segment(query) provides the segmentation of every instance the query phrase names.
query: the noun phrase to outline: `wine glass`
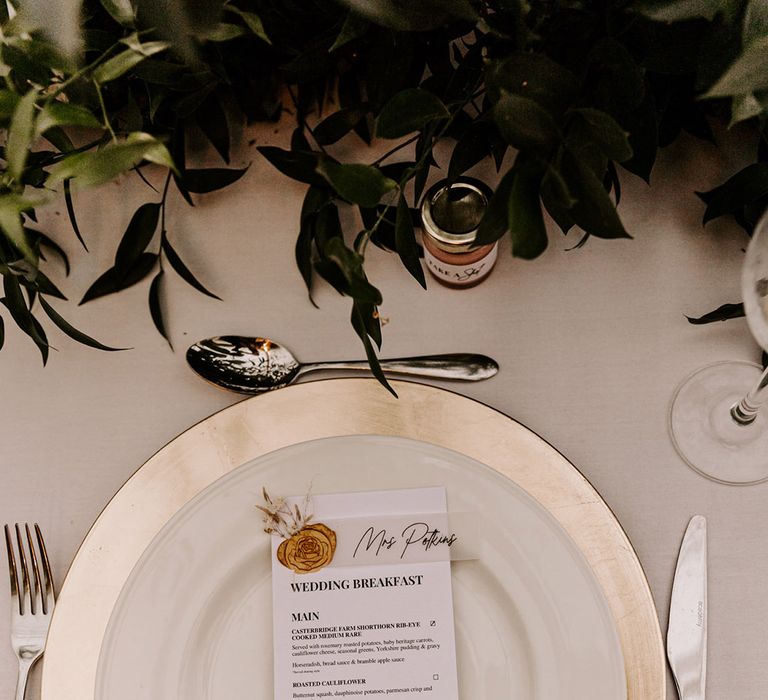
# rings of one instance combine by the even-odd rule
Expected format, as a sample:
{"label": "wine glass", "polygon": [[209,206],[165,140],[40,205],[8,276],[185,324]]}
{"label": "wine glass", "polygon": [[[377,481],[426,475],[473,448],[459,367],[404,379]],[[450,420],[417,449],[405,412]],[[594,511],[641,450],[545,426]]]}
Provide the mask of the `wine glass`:
{"label": "wine glass", "polygon": [[[689,466],[707,478],[720,483],[736,485],[752,485],[768,480],[768,406],[760,407],[768,401],[768,369],[764,371],[759,365],[747,362],[726,361],[716,363],[697,370],[677,388],[672,401],[669,426],[674,446]],[[768,212],[758,222],[747,250],[741,278],[745,312],[751,333],[764,350],[768,350]]]}

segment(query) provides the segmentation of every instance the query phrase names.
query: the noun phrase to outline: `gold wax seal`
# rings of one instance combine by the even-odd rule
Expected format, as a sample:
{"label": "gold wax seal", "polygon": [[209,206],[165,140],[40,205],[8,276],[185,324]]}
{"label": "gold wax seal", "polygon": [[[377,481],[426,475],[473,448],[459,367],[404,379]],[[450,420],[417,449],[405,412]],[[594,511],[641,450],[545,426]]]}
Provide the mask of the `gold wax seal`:
{"label": "gold wax seal", "polygon": [[277,549],[277,558],[281,564],[299,574],[314,572],[326,566],[332,561],[336,546],[336,534],[332,529],[321,523],[315,523],[304,527],[289,538],[282,541]]}

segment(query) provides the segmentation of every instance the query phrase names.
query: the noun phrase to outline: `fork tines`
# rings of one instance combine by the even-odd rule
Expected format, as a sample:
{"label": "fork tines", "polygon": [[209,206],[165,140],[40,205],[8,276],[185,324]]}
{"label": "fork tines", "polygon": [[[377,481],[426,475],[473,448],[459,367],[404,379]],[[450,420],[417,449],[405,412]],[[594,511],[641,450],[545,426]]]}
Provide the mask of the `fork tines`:
{"label": "fork tines", "polygon": [[18,607],[18,614],[48,614],[53,607],[54,589],[49,560],[41,531],[38,525],[34,524],[35,537],[32,536],[29,524],[20,525],[16,523],[14,527],[15,535],[15,544],[10,525],[4,525],[4,531],[7,550],[11,595]]}

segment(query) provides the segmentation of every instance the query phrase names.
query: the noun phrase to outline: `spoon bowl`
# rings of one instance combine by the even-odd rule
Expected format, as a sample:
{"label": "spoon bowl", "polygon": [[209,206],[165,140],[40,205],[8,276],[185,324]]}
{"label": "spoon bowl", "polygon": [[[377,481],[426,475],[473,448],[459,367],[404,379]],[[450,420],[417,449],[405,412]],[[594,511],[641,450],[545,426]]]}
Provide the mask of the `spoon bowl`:
{"label": "spoon bowl", "polygon": [[[301,375],[312,371],[325,370],[341,370],[370,371],[367,361],[341,361],[310,363],[300,363],[289,350],[268,338],[228,335],[213,337],[199,341],[189,347],[186,354],[187,362],[194,371],[208,381],[223,388],[245,394],[256,394],[284,387],[296,380]],[[449,354],[382,360],[380,364],[385,372],[404,375],[473,381],[478,381],[495,375],[499,368],[497,363],[489,357],[475,354],[457,353]]]}

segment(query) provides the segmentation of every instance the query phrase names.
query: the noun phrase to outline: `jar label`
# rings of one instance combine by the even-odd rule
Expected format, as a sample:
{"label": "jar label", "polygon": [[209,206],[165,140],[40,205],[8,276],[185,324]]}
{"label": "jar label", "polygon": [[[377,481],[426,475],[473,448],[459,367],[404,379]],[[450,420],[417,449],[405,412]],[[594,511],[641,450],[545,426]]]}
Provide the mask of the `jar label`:
{"label": "jar label", "polygon": [[453,285],[461,286],[473,284],[487,276],[491,271],[497,259],[498,253],[498,245],[495,245],[485,257],[475,262],[458,265],[444,262],[437,257],[424,245],[424,258],[431,273],[437,277]]}

